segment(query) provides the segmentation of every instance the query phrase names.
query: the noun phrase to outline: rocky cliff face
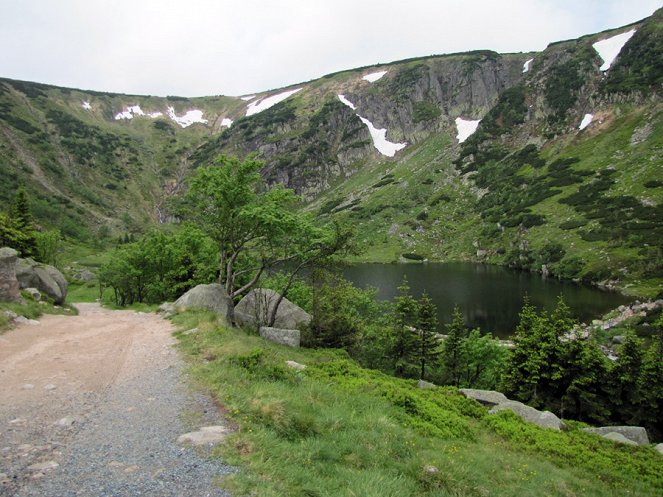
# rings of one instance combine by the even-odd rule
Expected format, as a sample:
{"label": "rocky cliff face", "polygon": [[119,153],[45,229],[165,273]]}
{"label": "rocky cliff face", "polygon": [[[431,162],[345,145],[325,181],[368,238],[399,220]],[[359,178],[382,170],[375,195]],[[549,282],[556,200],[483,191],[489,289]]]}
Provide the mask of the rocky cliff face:
{"label": "rocky cliff face", "polygon": [[[412,146],[443,130],[455,135],[454,118],[481,119],[496,102],[500,93],[522,80],[522,66],[528,55],[500,55],[493,52],[484,51],[457,55],[426,58],[332,76],[307,85],[295,96],[259,114],[238,120],[232,127],[202,146],[194,156],[196,163],[203,164],[219,153],[256,153],[266,163],[264,173],[269,182],[285,184],[310,199],[329,188],[331,184],[354,173],[368,162],[386,160],[374,146],[368,127],[360,119],[358,115],[370,121],[376,129],[386,129],[386,140]],[[361,76],[386,71],[376,82],[365,81]],[[355,107],[354,111],[337,98],[340,93]]]}

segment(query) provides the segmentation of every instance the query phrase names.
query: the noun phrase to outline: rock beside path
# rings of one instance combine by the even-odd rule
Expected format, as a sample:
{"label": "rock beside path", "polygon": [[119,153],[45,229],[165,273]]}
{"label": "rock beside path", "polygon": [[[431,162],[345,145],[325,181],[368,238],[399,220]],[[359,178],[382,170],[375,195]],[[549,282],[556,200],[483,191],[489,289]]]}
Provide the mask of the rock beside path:
{"label": "rock beside path", "polygon": [[67,280],[59,270],[52,266],[40,263],[28,258],[26,259],[18,259],[16,270],[16,274],[19,284],[22,289],[33,288],[53,299],[54,303],[58,305],[63,304],[66,298],[68,287]]}
{"label": "rock beside path", "polygon": [[4,247],[0,249],[0,301],[18,302],[22,302],[19,287],[19,283],[16,275],[17,257],[17,252],[10,248]]}
{"label": "rock beside path", "polygon": [[195,446],[214,445],[223,442],[230,432],[230,430],[223,426],[205,426],[196,431],[187,433],[180,436],[177,441],[180,444],[190,444]]}
{"label": "rock beside path", "polygon": [[[267,324],[275,305],[279,298],[279,294],[271,289],[256,288],[252,290],[239,302],[235,308],[235,322],[240,326],[246,326],[255,328],[259,328]],[[283,298],[280,303],[277,312],[276,319],[273,325],[275,328],[288,329],[297,329],[308,324],[313,317],[298,306],[287,299]]]}
{"label": "rock beside path", "polygon": [[268,327],[262,326],[259,332],[261,337],[273,342],[295,348],[299,347],[300,345],[301,334],[299,330],[293,329],[287,329]]}
{"label": "rock beside path", "polygon": [[[231,315],[232,303],[223,286],[219,284],[210,284],[206,285],[199,285],[186,292],[174,302],[173,307],[178,310],[195,309],[202,309],[209,310],[219,315],[229,323],[231,322]],[[169,313],[169,308],[164,305],[164,312]]]}

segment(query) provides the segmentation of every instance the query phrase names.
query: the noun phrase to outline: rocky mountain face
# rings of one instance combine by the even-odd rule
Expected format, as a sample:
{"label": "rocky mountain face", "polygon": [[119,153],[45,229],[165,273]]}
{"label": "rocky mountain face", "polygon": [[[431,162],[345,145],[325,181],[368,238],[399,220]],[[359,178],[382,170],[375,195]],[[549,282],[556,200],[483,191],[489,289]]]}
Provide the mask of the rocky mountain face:
{"label": "rocky mountain face", "polygon": [[[523,64],[528,57],[522,54],[501,55],[493,52],[483,51],[464,54],[426,58],[335,74],[303,86],[296,95],[260,114],[238,120],[232,127],[204,145],[193,155],[198,164],[207,162],[218,153],[256,154],[266,162],[265,175],[270,182],[285,184],[311,200],[336,181],[351,175],[367,163],[381,160],[385,157],[375,147],[368,127],[359,116],[369,121],[376,129],[386,129],[386,140],[410,145],[422,142],[433,134],[442,132],[455,133],[455,118],[480,119],[492,108],[501,93],[521,81]],[[367,81],[364,77],[383,73],[376,82]],[[341,102],[338,95],[342,95],[355,109]]]}
{"label": "rocky mountain face", "polygon": [[191,168],[210,163],[218,154],[255,155],[265,162],[263,173],[268,182],[285,184],[304,196],[306,208],[321,216],[342,216],[360,227],[368,259],[392,261],[410,255],[437,260],[462,259],[512,265],[564,277],[618,284],[640,294],[655,293],[663,281],[662,187],[663,109],[660,98],[663,81],[662,11],[634,25],[553,44],[541,53],[503,54],[487,51],[426,57],[341,72],[295,86],[250,96],[197,98],[134,96],[85,91],[0,79],[0,200],[7,203],[19,183],[32,189],[35,215],[46,226],[59,226],[69,236],[85,239],[102,229],[138,231],[149,223],[168,221],[167,198],[180,192]]}

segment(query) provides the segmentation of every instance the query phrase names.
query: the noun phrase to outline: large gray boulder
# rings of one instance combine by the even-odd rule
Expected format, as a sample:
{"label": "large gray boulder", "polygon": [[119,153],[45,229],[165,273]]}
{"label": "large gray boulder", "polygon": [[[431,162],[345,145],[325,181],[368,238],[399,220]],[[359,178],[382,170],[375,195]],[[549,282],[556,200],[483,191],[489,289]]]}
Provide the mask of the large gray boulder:
{"label": "large gray boulder", "polygon": [[262,326],[259,331],[260,336],[270,341],[280,344],[295,348],[300,346],[300,339],[301,335],[299,330],[293,329],[285,329],[270,327],[266,327]]}
{"label": "large gray boulder", "polygon": [[540,427],[560,431],[564,426],[563,422],[554,414],[548,411],[543,411],[543,412],[517,401],[508,400],[493,407],[488,413],[493,414],[504,410],[510,410],[527,422],[532,423]]}
{"label": "large gray boulder", "polygon": [[0,301],[23,302],[20,294],[19,285],[16,274],[17,258],[17,252],[13,249],[6,247],[0,249]]}
{"label": "large gray boulder", "polygon": [[[603,437],[608,438],[607,435],[612,433],[616,433],[637,444],[638,445],[645,445],[649,444],[648,436],[645,428],[636,426],[607,426],[603,427],[584,428],[583,431],[596,434]],[[614,435],[610,438],[614,440]]]}
{"label": "large gray boulder", "polygon": [[[237,305],[234,311],[236,324],[243,326],[247,326],[257,328],[268,324],[271,313],[279,297],[278,293],[272,290],[268,289],[257,288],[250,291]],[[277,315],[272,327],[284,329],[297,329],[308,324],[313,317],[298,306],[287,299],[283,298],[278,308]]]}
{"label": "large gray boulder", "polygon": [[466,397],[473,399],[480,403],[490,407],[504,403],[510,400],[503,394],[501,392],[475,389],[462,388],[458,390]]}
{"label": "large gray boulder", "polygon": [[54,267],[49,265],[39,263],[29,258],[25,259],[19,259],[17,264],[16,275],[21,288],[35,288],[50,297],[58,305],[64,303],[67,294],[68,286],[68,282],[61,272]]}
{"label": "large gray boulder", "polygon": [[232,302],[222,285],[218,284],[201,284],[189,290],[175,301],[173,305],[175,309],[179,310],[196,309],[203,309],[212,311],[225,319],[227,323],[231,323],[231,316]]}

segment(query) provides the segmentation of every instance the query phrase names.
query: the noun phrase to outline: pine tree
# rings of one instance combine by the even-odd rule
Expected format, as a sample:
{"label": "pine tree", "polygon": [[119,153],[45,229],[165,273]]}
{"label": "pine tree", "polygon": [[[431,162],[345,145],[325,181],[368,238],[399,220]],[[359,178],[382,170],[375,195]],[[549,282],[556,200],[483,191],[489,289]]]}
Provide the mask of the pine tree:
{"label": "pine tree", "polygon": [[458,306],[455,306],[453,314],[452,321],[447,327],[447,337],[444,343],[441,354],[441,360],[445,382],[460,388],[464,374],[467,360],[465,343],[468,336],[468,331],[465,326],[463,316]]}
{"label": "pine tree", "polygon": [[601,425],[609,421],[611,412],[609,398],[606,388],[608,377],[608,360],[594,340],[576,340],[571,343],[571,354],[567,368],[566,373],[570,380],[562,399],[562,406],[559,413],[563,417]]}
{"label": "pine tree", "polygon": [[404,278],[402,284],[398,287],[399,295],[395,298],[394,307],[394,315],[393,334],[391,352],[391,356],[394,363],[394,371],[396,375],[402,377],[409,376],[414,374],[415,363],[417,355],[417,341],[416,328],[418,312],[418,304],[415,298],[410,295],[410,289],[406,278]]}
{"label": "pine tree", "polygon": [[32,215],[30,210],[28,198],[26,191],[23,187],[19,187],[16,192],[12,206],[10,210],[10,215],[11,227],[22,235],[18,241],[17,239],[13,248],[17,249],[24,257],[34,255],[36,251],[36,243],[34,231],[34,224]]}
{"label": "pine tree", "polygon": [[503,379],[503,385],[502,389],[507,395],[512,396],[521,401],[526,402],[537,398],[537,389],[544,364],[544,359],[541,354],[540,346],[541,338],[541,318],[537,313],[535,307],[531,305],[527,296],[519,315],[519,322],[513,337],[515,347],[510,356]]}
{"label": "pine tree", "polygon": [[661,439],[663,436],[663,315],[662,313],[655,325],[657,328],[651,344],[644,357],[639,384],[641,395],[642,412],[641,417],[642,422],[654,439]]}
{"label": "pine tree", "polygon": [[643,353],[642,340],[638,338],[632,330],[627,330],[624,342],[619,351],[619,356],[611,371],[610,392],[615,407],[613,411],[613,421],[621,423],[638,424],[640,416],[641,402],[641,377],[643,361]]}
{"label": "pine tree", "polygon": [[420,379],[424,379],[427,365],[429,367],[436,362],[440,353],[440,340],[437,334],[437,308],[426,292],[424,293],[418,303],[417,329],[418,337],[418,356],[420,368]]}

